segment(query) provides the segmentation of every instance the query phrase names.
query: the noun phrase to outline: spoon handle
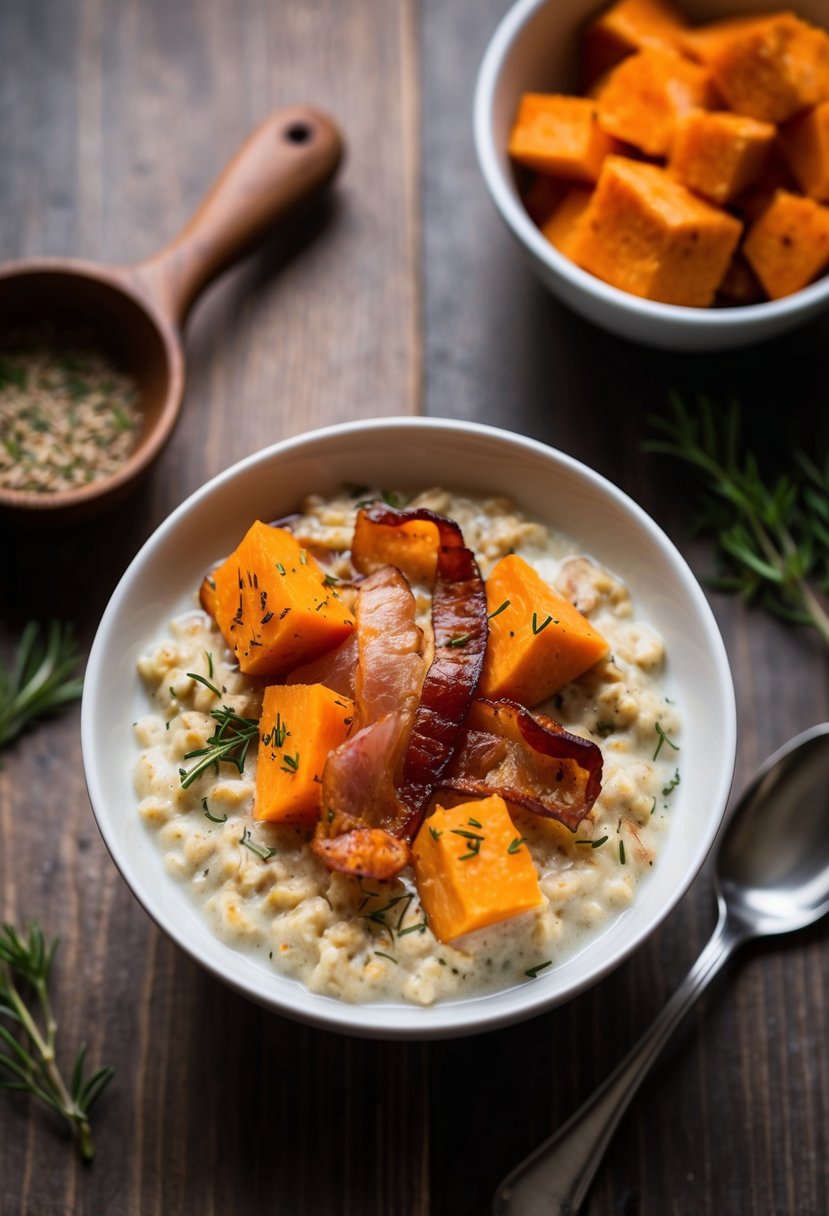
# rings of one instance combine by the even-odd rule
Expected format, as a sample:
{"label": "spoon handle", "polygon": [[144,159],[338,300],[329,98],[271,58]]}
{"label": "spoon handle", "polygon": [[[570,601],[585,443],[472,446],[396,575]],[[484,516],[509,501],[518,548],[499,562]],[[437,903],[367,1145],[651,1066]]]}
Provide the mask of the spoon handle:
{"label": "spoon handle", "polygon": [[307,106],[296,106],[275,112],[255,129],[232,159],[182,231],[157,254],[127,271],[169,322],[180,328],[197,295],[218,275],[271,232],[275,224],[299,202],[326,184],[335,175],[343,154],[342,136],[332,120],[319,111]]}
{"label": "spoon handle", "polygon": [[719,920],[711,938],[683,982],[639,1041],[611,1074],[563,1126],[506,1176],[497,1189],[493,1201],[493,1216],[570,1216],[578,1212],[618,1123],[654,1063],[670,1038],[697,999],[743,939],[742,934],[732,926],[721,902]]}

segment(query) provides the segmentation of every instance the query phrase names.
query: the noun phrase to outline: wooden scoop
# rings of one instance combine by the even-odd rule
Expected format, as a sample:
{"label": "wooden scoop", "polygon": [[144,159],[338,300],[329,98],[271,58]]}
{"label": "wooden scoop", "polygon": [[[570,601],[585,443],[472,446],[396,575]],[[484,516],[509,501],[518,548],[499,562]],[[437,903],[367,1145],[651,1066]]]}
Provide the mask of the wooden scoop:
{"label": "wooden scoop", "polygon": [[340,132],[329,118],[312,108],[300,106],[275,112],[252,133],[180,234],[157,254],[134,266],[112,267],[74,259],[55,258],[18,261],[0,266],[0,331],[48,320],[59,329],[83,327],[94,331],[105,348],[138,384],[143,423],[135,451],[114,474],[71,490],[52,493],[0,489],[0,506],[54,521],[58,512],[76,517],[91,514],[120,495],[145,472],[169,438],[180,410],[186,376],[180,331],[196,297],[216,277],[271,232],[275,224],[296,205],[331,180],[340,164],[343,148]]}

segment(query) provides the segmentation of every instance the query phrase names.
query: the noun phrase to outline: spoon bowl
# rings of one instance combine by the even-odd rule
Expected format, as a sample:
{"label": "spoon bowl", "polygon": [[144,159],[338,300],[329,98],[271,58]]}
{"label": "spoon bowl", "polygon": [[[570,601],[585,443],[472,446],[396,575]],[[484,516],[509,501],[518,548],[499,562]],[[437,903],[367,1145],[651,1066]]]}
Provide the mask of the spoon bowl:
{"label": "spoon bowl", "polygon": [[566,1123],[507,1176],[495,1191],[493,1216],[576,1216],[616,1128],[650,1069],[698,997],[741,944],[750,939],[790,932],[809,926],[829,912],[829,722],[802,732],[768,759],[724,823],[717,842],[714,880],[719,908],[718,923],[709,942],[683,982],[637,1044],[596,1091]]}
{"label": "spoon bowl", "polygon": [[181,332],[195,299],[217,276],[261,241],[288,212],[328,183],[339,166],[343,149],[340,133],[329,117],[307,106],[295,106],[275,112],[254,131],[224,171],[183,230],[167,246],[147,260],[131,266],[109,266],[73,259],[42,259],[13,262],[0,266],[0,334],[47,321],[58,332],[85,330],[95,335],[102,348],[137,384],[142,423],[135,450],[115,473],[72,489],[52,493],[0,488],[0,510],[43,522],[91,515],[119,498],[145,474],[170,437],[179,413],[185,384],[185,364]]}

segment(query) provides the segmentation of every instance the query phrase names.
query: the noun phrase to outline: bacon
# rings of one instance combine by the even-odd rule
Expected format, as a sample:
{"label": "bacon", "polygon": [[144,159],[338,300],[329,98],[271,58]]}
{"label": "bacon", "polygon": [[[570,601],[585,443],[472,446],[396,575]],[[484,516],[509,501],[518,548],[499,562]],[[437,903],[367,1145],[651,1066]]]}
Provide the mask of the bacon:
{"label": "bacon", "polygon": [[415,714],[426,668],[422,652],[423,634],[415,622],[416,606],[411,588],[398,569],[385,565],[362,581],[358,593],[355,612],[358,655],[355,683],[355,696],[359,725],[364,726],[388,714],[398,714],[407,725]]}
{"label": "bacon", "polygon": [[478,699],[473,703],[461,744],[441,787],[461,792],[486,796],[497,793],[507,800],[541,815],[556,819],[574,832],[592,807],[601,790],[602,754],[596,744],[571,733],[546,715],[532,714],[519,704],[505,699],[497,701]]}
{"label": "bacon", "polygon": [[427,663],[421,654],[422,633],[415,622],[416,606],[410,587],[399,571],[386,565],[370,576],[360,585],[355,612],[357,647],[356,673],[354,683],[359,730],[329,755],[322,776],[322,812],[311,846],[329,868],[381,879],[392,876],[408,862],[408,845],[393,831],[406,813],[394,785],[416,710]]}
{"label": "bacon", "polygon": [[[322,813],[312,847],[330,868],[377,878],[392,877],[408,860],[408,844],[417,832],[432,795],[455,752],[480,675],[488,632],[485,589],[474,556],[464,545],[461,531],[456,523],[425,509],[400,511],[377,504],[364,511],[364,520],[377,527],[398,528],[412,520],[434,522],[439,539],[432,607],[435,655],[413,698],[415,671],[410,659],[410,632],[396,610],[391,611],[391,624],[384,622],[383,602],[392,592],[396,603],[401,582],[409,589],[399,572],[383,567],[361,584],[357,607],[357,632],[360,658],[356,683],[358,710],[364,728],[329,756],[323,775]],[[369,716],[388,706],[392,688],[394,708],[372,724]],[[387,654],[392,637],[392,662]]]}
{"label": "bacon", "polygon": [[353,700],[355,696],[355,684],[358,656],[357,634],[353,631],[341,644],[318,658],[296,668],[287,676],[286,684],[310,684],[321,683],[338,694]]}

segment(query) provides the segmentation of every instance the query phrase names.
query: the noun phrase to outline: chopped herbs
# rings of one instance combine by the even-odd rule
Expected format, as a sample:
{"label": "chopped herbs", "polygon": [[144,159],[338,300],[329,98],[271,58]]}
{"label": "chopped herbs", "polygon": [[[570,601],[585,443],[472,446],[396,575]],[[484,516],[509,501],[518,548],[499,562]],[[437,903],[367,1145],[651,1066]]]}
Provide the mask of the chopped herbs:
{"label": "chopped herbs", "polygon": [[511,600],[506,599],[492,612],[488,614],[488,620],[492,620],[505,610],[510,604]]}
{"label": "chopped herbs", "polygon": [[580,839],[575,841],[576,845],[588,846],[594,849],[598,848],[607,842],[609,836],[605,835],[595,840],[589,839]]}
{"label": "chopped herbs", "polygon": [[533,634],[536,635],[540,634],[544,629],[548,627],[550,623],[559,623],[549,614],[539,626],[536,612],[533,612],[531,625]]}
{"label": "chopped herbs", "polygon": [[529,978],[536,978],[540,972],[552,965],[552,960],[546,960],[546,961],[535,966],[525,971],[523,974]]}
{"label": "chopped herbs", "polygon": [[300,757],[298,752],[293,755],[284,754],[283,758],[282,770],[294,773],[298,771]]}
{"label": "chopped herbs", "polygon": [[435,841],[439,840],[442,834],[442,830],[437,829],[430,825],[429,830],[430,834]]}
{"label": "chopped herbs", "polygon": [[191,679],[200,683],[211,691],[215,696],[220,697],[222,695],[219,689],[208,679],[197,673],[187,672],[186,675]]}
{"label": "chopped herbs", "polygon": [[231,707],[225,706],[220,709],[211,710],[211,714],[217,726],[204,748],[196,749],[185,754],[184,760],[198,759],[190,770],[179,769],[182,788],[186,789],[212,766],[218,767],[220,762],[231,763],[241,775],[244,770],[244,764],[250,744],[258,737],[258,720],[240,716]]}
{"label": "chopped herbs", "polygon": [[624,842],[621,838],[619,841],[619,859],[621,864],[626,864],[626,858]]}
{"label": "chopped herbs", "polygon": [[471,816],[466,820],[469,825],[476,828],[480,828],[483,826],[481,822]]}
{"label": "chopped herbs", "polygon": [[662,794],[665,796],[669,795],[680,783],[680,776],[679,769],[677,768],[674,776],[662,790]]}
{"label": "chopped herbs", "polygon": [[247,848],[263,861],[268,861],[279,851],[273,847],[269,847],[254,841],[250,837],[250,831],[246,828],[239,840],[239,843]]}
{"label": "chopped herbs", "polygon": [[675,744],[664,731],[658,720],[655,724],[655,730],[658,737],[658,742],[653,757],[654,762],[659,755],[663,744],[666,744],[675,751],[679,751],[679,745]]}
{"label": "chopped herbs", "polygon": [[375,956],[381,957],[397,965],[398,965],[398,961],[392,956],[382,951],[374,950],[373,952]]}
{"label": "chopped herbs", "polygon": [[470,641],[471,635],[469,634],[462,634],[449,639],[445,644],[450,648],[459,648],[465,646]]}
{"label": "chopped herbs", "polygon": [[526,843],[526,838],[522,836],[520,837],[516,837],[512,840],[507,849],[508,854],[515,854],[522,845]]}
{"label": "chopped herbs", "polygon": [[202,804],[204,815],[212,822],[218,824],[222,824],[226,822],[228,817],[226,813],[220,818],[213,815],[208,808],[208,801],[205,796],[202,800]]}

